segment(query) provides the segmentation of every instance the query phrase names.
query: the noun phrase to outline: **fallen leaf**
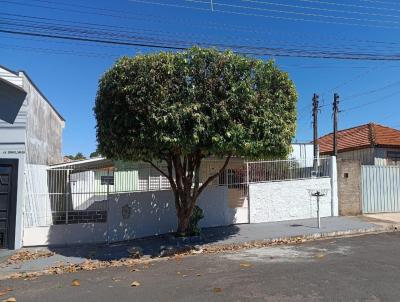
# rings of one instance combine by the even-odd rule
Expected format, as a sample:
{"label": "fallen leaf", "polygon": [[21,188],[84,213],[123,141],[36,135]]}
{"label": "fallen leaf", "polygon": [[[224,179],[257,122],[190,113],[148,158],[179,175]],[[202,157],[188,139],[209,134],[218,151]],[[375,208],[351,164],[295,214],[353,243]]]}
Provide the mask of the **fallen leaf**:
{"label": "fallen leaf", "polygon": [[54,255],[54,252],[52,252],[44,250],[23,250],[14,254],[7,259],[7,263],[9,264],[13,264],[18,263],[24,261],[34,260],[42,258],[46,258],[50,257]]}
{"label": "fallen leaf", "polygon": [[178,270],[177,275],[181,275],[181,271],[180,273]]}
{"label": "fallen leaf", "polygon": [[319,253],[315,255],[315,258],[320,259],[324,258],[326,255],[322,253]]}
{"label": "fallen leaf", "polygon": [[199,273],[195,275],[199,277],[203,275]]}
{"label": "fallen leaf", "polygon": [[251,267],[251,264],[243,263],[241,263],[240,266],[242,268],[247,268]]}
{"label": "fallen leaf", "polygon": [[214,293],[218,293],[222,292],[222,288],[214,288],[213,291]]}
{"label": "fallen leaf", "polygon": [[131,287],[137,287],[141,285],[140,282],[136,281],[134,281],[131,283]]}
{"label": "fallen leaf", "polygon": [[132,269],[131,272],[140,272],[142,270],[138,269]]}
{"label": "fallen leaf", "polygon": [[2,301],[3,302],[16,302],[17,301],[15,297],[11,297],[7,299]]}
{"label": "fallen leaf", "polygon": [[9,292],[6,291],[0,291],[0,297],[5,295]]}
{"label": "fallen leaf", "polygon": [[182,277],[187,277],[189,275],[184,275],[186,274],[182,275]]}
{"label": "fallen leaf", "polygon": [[72,282],[72,286],[80,286],[80,281],[78,279],[74,279]]}

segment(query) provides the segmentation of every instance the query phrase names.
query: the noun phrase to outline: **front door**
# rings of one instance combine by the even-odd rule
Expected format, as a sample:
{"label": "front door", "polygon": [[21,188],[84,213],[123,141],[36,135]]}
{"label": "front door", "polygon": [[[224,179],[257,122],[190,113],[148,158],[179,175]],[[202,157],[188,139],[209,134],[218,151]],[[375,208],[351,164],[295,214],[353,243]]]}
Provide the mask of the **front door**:
{"label": "front door", "polygon": [[0,159],[0,248],[14,249],[16,207],[17,178],[17,160],[10,160]]}

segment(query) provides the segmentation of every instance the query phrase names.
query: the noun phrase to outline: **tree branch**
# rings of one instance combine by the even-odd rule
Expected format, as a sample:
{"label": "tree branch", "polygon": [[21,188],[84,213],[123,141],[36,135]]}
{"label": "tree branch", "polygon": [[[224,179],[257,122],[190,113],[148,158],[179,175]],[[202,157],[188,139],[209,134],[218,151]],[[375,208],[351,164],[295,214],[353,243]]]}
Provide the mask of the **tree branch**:
{"label": "tree branch", "polygon": [[208,178],[200,187],[198,190],[197,195],[195,196],[196,200],[197,198],[208,185],[225,170],[228,164],[231,157],[231,155],[229,155],[226,159],[224,164],[220,170],[216,173]]}
{"label": "tree branch", "polygon": [[168,179],[170,179],[171,176],[167,174],[163,171],[156,165],[151,161],[149,160],[145,160],[143,161],[148,163],[159,172]]}

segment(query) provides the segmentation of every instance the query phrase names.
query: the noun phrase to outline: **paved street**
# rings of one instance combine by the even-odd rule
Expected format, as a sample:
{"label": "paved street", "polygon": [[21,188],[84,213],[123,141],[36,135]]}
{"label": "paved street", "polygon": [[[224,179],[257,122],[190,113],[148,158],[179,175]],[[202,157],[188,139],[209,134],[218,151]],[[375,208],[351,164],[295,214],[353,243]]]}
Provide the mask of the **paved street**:
{"label": "paved street", "polygon": [[[388,233],[382,234],[311,242],[294,246],[283,246],[249,250],[233,253],[214,255],[202,255],[161,261],[148,266],[142,265],[132,268],[118,268],[42,277],[35,280],[9,280],[0,282],[0,290],[8,287],[13,289],[4,298],[15,297],[17,301],[204,301],[399,301],[400,293],[400,258],[398,254],[400,247],[400,233]],[[78,279],[81,286],[72,286],[73,279]],[[134,280],[141,284],[135,287],[130,286]]]}

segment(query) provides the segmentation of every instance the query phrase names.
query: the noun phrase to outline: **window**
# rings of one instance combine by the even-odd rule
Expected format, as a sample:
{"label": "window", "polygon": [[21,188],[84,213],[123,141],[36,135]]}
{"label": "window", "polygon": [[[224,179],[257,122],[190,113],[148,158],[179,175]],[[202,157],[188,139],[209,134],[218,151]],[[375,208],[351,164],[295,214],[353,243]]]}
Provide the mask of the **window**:
{"label": "window", "polygon": [[219,175],[219,185],[228,185],[229,188],[236,188],[240,186],[240,184],[244,183],[245,181],[245,176],[246,171],[242,169],[226,169],[224,172]]}
{"label": "window", "polygon": [[387,151],[387,159],[388,165],[400,165],[400,151]]}

